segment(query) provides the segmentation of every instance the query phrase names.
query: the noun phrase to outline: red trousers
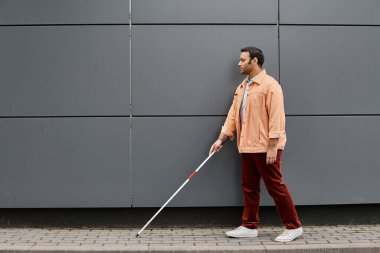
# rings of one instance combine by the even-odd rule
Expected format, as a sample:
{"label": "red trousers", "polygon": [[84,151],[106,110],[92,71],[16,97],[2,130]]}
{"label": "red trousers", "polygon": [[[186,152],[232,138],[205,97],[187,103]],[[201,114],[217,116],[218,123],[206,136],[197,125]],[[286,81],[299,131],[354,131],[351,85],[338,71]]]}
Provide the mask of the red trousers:
{"label": "red trousers", "polygon": [[275,203],[277,211],[283,223],[287,229],[292,229],[299,228],[301,225],[291,196],[283,180],[281,172],[281,160],[282,150],[279,149],[277,153],[277,161],[269,165],[266,164],[266,153],[242,153],[242,188],[244,196],[244,209],[242,217],[242,226],[253,229],[257,229],[259,222],[260,185],[261,178],[262,178],[269,194],[273,199]]}

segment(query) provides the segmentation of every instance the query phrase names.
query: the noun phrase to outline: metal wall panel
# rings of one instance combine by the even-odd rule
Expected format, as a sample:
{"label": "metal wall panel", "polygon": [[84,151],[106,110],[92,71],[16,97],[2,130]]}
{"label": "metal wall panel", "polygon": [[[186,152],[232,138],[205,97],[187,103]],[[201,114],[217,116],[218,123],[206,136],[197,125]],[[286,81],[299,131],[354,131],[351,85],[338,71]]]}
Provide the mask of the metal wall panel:
{"label": "metal wall panel", "polygon": [[278,57],[277,30],[276,26],[241,26],[233,25],[217,26],[213,25],[197,26],[190,25],[186,26],[164,25],[139,25],[132,28],[132,110],[134,115],[222,115],[226,114],[232,100],[232,96],[237,86],[243,79],[237,67],[241,48],[246,46],[253,45],[261,48],[266,56],[265,66],[270,74],[278,79]]}
{"label": "metal wall panel", "polygon": [[129,23],[129,0],[123,0],[47,0],[1,0],[0,5],[0,25],[46,24],[94,24]]}
{"label": "metal wall panel", "polygon": [[[133,135],[132,139],[133,193],[133,207],[152,207],[161,206],[181,185],[208,155],[209,148],[219,133],[224,117],[139,117],[132,120]],[[236,142],[227,141],[222,151],[211,158],[185,188],[171,201],[170,206],[219,206],[242,205],[241,189],[239,185],[241,172],[239,158],[236,147]]]}
{"label": "metal wall panel", "polygon": [[[380,141],[380,137],[376,134],[380,121],[379,117],[364,116],[356,117],[304,117],[287,117],[287,128],[288,142],[284,152],[282,169],[285,181],[293,197],[295,204],[301,205],[348,204],[379,203],[380,199],[378,193],[380,188],[376,181],[380,176],[379,168],[374,165],[377,151],[376,147]],[[133,118],[133,148],[132,156],[133,168],[133,185],[134,207],[152,206],[159,207],[165,202],[207,156],[208,149],[214,139],[225,117],[172,117],[160,118]],[[236,150],[236,143],[227,142],[223,150],[212,158],[171,203],[171,206],[229,206],[242,205],[242,195],[240,187],[240,157]],[[263,185],[261,205],[274,205]]]}
{"label": "metal wall panel", "polygon": [[305,116],[301,117],[287,117],[287,130],[288,142],[284,154],[284,165],[283,169],[284,177],[292,193],[296,205],[349,204],[380,203],[380,187],[378,180],[380,173],[377,161],[380,138],[378,131],[380,123],[380,117],[376,116],[342,116],[312,117]]}
{"label": "metal wall panel", "polygon": [[129,26],[6,26],[2,26],[0,30],[0,65],[1,75],[0,98],[0,116],[8,116],[93,115],[129,115],[129,105]]}
{"label": "metal wall panel", "polygon": [[351,27],[283,26],[280,28],[281,82],[284,90],[286,110],[287,114],[376,114],[380,113],[380,99],[378,95],[380,91],[380,74],[379,70],[380,62],[380,27]]}
{"label": "metal wall panel", "polygon": [[379,13],[380,9],[380,1],[376,0],[363,0],[359,1],[355,0],[280,0],[280,23],[285,24],[336,24],[369,25],[380,25],[380,17]]}
{"label": "metal wall panel", "polygon": [[[281,83],[285,97],[288,142],[283,157],[283,170],[285,181],[297,205],[380,203],[377,179],[380,175],[374,160],[380,138],[377,134],[380,117],[359,115],[379,114],[380,73],[378,69],[380,56],[379,1],[327,0],[267,0],[132,0],[132,57],[129,53],[129,0],[2,0],[0,4],[0,139],[0,208],[47,207],[154,207],[161,206],[207,156],[209,147],[217,136],[231,102],[234,89],[243,78],[236,68],[241,47],[252,45],[262,48],[266,57],[265,69],[273,76],[279,78],[279,59],[281,68]],[[173,201],[170,206],[242,206],[240,157],[234,143],[228,142],[222,151],[213,157]],[[263,186],[261,205],[274,205]],[[131,101],[133,116],[131,130],[128,117],[111,117],[130,114]],[[277,21],[278,13],[280,21],[280,56]],[[129,77],[130,58],[132,63],[132,84]],[[38,118],[42,116],[75,116]],[[133,92],[130,102],[130,84]]]}
{"label": "metal wall panel", "polygon": [[97,118],[28,118],[12,118],[0,119],[0,161],[1,165],[0,176],[0,208],[83,207],[130,207],[131,203],[130,194],[129,139],[129,118]]}
{"label": "metal wall panel", "polygon": [[160,23],[233,23],[256,24],[260,23],[273,24],[277,24],[277,0],[268,0],[264,1],[256,0],[226,0],[224,1],[216,0],[137,0],[132,0],[132,20],[133,24]]}

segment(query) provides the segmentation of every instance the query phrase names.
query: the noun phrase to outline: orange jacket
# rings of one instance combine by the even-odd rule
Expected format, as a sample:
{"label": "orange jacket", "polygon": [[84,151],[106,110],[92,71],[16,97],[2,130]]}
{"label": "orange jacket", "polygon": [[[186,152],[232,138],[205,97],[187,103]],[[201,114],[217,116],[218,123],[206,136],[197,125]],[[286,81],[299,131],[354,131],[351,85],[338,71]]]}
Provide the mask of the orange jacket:
{"label": "orange jacket", "polygon": [[272,77],[266,74],[265,68],[256,77],[255,81],[248,87],[248,92],[246,100],[246,109],[243,113],[242,125],[240,122],[240,109],[246,83],[245,79],[237,88],[233,100],[226,119],[221,131],[224,135],[231,136],[237,131],[237,145],[240,153],[262,153],[268,151],[269,143],[269,138],[279,138],[277,149],[284,149],[286,141],[284,103],[282,89],[278,82]]}

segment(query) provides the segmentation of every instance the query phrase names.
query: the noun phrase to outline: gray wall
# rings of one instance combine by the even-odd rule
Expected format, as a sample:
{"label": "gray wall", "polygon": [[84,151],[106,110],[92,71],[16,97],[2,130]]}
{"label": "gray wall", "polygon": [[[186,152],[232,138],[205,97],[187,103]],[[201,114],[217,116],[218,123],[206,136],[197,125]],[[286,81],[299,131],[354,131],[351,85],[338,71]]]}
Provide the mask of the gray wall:
{"label": "gray wall", "polygon": [[[377,95],[380,91],[380,35],[379,2],[346,0],[147,0],[32,0],[1,0],[0,8],[0,207],[160,207],[207,155],[209,147],[218,134],[230,104],[235,87],[242,79],[236,67],[240,48],[251,44],[262,48],[266,56],[265,69],[279,81],[284,89],[288,142],[283,158],[284,177],[297,205],[380,203],[379,167],[376,163],[376,153],[380,137],[378,133],[380,100]],[[222,152],[212,158],[192,181],[172,202],[170,206],[242,206],[240,183],[240,158],[234,143],[228,142]],[[262,205],[274,205],[267,193],[263,191]]]}

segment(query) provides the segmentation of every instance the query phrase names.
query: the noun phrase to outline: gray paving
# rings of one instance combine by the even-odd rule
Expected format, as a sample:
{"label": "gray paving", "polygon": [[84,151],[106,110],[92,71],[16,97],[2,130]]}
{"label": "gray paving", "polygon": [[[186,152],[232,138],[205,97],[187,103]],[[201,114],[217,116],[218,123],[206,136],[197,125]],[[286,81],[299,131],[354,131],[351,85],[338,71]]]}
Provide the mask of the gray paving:
{"label": "gray paving", "polygon": [[380,253],[380,225],[357,225],[353,226],[305,226],[303,236],[290,243],[280,243],[272,240],[283,231],[281,227],[263,227],[259,229],[259,237],[239,239],[225,237],[225,231],[232,228],[150,228],[144,231],[139,238],[134,237],[139,229],[72,229],[16,228],[0,228],[0,252],[131,252],[161,252],[165,251],[174,252],[372,252]]}

